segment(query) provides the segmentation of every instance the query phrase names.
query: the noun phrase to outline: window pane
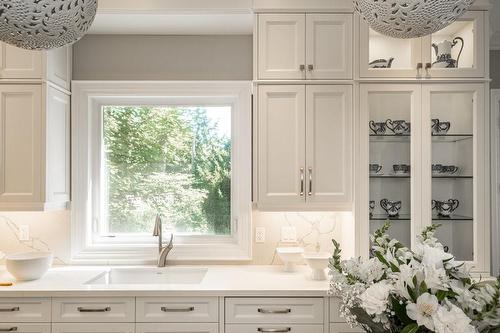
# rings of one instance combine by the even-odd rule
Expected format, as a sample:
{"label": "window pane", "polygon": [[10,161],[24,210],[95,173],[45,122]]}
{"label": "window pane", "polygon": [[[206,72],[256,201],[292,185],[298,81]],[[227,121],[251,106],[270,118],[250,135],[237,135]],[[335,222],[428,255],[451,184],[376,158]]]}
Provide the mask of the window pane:
{"label": "window pane", "polygon": [[230,234],[231,216],[230,202],[231,192],[231,106],[216,107],[189,106],[185,107],[153,106],[104,106],[103,111],[103,175],[104,221],[100,233],[152,233],[154,218],[158,212],[162,214],[167,228],[173,229],[177,233],[200,234]]}

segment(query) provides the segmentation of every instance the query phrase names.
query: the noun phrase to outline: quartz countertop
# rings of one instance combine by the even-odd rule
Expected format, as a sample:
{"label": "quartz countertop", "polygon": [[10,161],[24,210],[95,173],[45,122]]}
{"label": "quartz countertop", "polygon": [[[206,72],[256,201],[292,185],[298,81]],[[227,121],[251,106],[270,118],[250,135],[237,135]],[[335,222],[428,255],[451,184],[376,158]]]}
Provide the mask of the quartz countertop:
{"label": "quartz countertop", "polygon": [[267,266],[239,265],[237,266],[174,266],[178,267],[195,267],[206,268],[207,272],[201,283],[197,284],[125,284],[105,285],[87,284],[87,282],[111,268],[154,268],[150,266],[121,266],[117,267],[105,266],[65,266],[52,268],[41,280],[25,282],[15,282],[14,278],[7,273],[4,267],[0,267],[0,282],[14,282],[14,286],[0,287],[0,297],[73,297],[83,296],[87,297],[112,296],[234,296],[298,296],[316,296],[323,297],[328,295],[329,281],[313,281],[310,277],[310,269],[306,266],[298,266],[296,272],[292,273],[284,272],[281,266]]}

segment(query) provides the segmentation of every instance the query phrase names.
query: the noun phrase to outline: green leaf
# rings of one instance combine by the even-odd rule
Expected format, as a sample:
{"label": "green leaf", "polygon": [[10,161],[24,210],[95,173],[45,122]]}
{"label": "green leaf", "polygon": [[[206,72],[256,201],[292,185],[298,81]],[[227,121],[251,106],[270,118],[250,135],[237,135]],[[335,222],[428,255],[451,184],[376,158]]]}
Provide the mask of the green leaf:
{"label": "green leaf", "polygon": [[375,255],[379,260],[380,261],[388,267],[390,267],[390,265],[387,261],[379,251],[375,251]]}
{"label": "green leaf", "polygon": [[406,309],[406,305],[404,304],[400,304],[398,299],[397,299],[393,297],[391,299],[392,307],[397,317],[403,324],[407,325],[413,323],[413,322],[407,315]]}
{"label": "green leaf", "polygon": [[428,292],[428,288],[425,282],[426,281],[422,281],[420,285],[420,294],[424,294],[424,293]]}
{"label": "green leaf", "polygon": [[414,323],[412,323],[403,328],[403,330],[399,333],[416,333],[419,329],[419,328],[418,324]]}

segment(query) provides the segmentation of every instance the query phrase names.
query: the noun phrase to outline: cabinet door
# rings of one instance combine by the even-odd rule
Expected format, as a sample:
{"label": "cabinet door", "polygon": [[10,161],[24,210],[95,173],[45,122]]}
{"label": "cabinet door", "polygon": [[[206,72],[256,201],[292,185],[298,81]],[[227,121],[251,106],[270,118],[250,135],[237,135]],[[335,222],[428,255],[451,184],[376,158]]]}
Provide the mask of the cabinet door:
{"label": "cabinet door", "polygon": [[61,87],[69,91],[71,87],[72,65],[72,45],[67,45],[65,46],[47,51],[47,80],[52,82]]}
{"label": "cabinet door", "polygon": [[305,14],[260,14],[258,18],[258,73],[259,79],[305,79]]}
{"label": "cabinet door", "polygon": [[23,49],[4,43],[0,43],[0,78],[19,78],[42,79],[42,62],[44,55],[42,51],[32,51]]}
{"label": "cabinet door", "polygon": [[136,324],[136,333],[218,333],[219,323],[170,323],[168,324]]}
{"label": "cabinet door", "polygon": [[353,41],[352,29],[353,31],[353,19],[351,14],[310,14],[306,16],[306,53],[307,79],[348,79],[352,78]]}
{"label": "cabinet door", "polygon": [[42,157],[43,142],[42,137],[42,110],[41,86],[33,85],[1,85],[0,90],[0,207],[7,208],[13,204],[18,205],[10,208],[18,208],[35,209],[29,205],[35,203],[40,203],[42,199],[41,183]]}
{"label": "cabinet door", "polygon": [[353,116],[352,111],[352,86],[317,85],[319,86],[307,86],[306,91],[306,165],[307,203],[321,204],[340,209],[351,209],[352,195],[352,141]]}
{"label": "cabinet door", "polygon": [[53,323],[52,326],[52,333],[135,333],[135,324],[131,323]]}
{"label": "cabinet door", "polygon": [[37,323],[38,324],[16,323],[0,323],[0,332],[4,332],[27,333],[50,333],[51,331],[51,326],[49,323],[45,324],[41,324]]}
{"label": "cabinet door", "polygon": [[362,333],[366,332],[362,329],[357,327],[352,328],[350,325],[343,323],[334,323],[330,324],[330,333]]}
{"label": "cabinet door", "polygon": [[258,131],[258,200],[260,208],[282,208],[305,203],[305,86],[299,85],[279,86],[273,85],[259,86]]}
{"label": "cabinet door", "polygon": [[64,208],[65,204],[70,200],[70,107],[70,96],[52,87],[47,87],[46,131],[46,206],[62,206],[57,208]]}

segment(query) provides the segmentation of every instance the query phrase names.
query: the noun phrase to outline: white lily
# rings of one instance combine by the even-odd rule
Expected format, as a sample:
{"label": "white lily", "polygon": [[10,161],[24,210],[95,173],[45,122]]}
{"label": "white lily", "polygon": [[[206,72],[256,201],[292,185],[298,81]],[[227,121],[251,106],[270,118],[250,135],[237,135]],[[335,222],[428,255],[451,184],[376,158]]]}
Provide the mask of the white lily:
{"label": "white lily", "polygon": [[439,307],[439,305],[437,297],[428,293],[424,293],[418,298],[416,303],[411,303],[406,306],[407,313],[408,317],[417,321],[418,326],[424,326],[430,330],[434,331],[434,324],[433,317],[437,311]]}

